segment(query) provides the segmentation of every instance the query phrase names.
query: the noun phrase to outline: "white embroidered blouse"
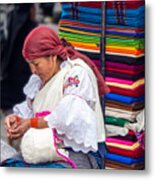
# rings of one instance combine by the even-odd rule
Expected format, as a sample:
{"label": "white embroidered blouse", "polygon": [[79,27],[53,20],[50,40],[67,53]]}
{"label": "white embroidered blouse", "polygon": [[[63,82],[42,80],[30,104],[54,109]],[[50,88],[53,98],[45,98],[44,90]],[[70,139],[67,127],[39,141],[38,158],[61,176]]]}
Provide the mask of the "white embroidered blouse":
{"label": "white embroidered blouse", "polygon": [[[83,67],[79,66],[74,66],[65,77],[63,85],[63,97],[52,111],[52,113],[43,118],[47,121],[50,128],[55,128],[58,134],[63,138],[65,147],[71,147],[75,151],[81,151],[85,153],[89,151],[97,151],[98,147],[97,146],[98,142],[97,131],[97,122],[95,112],[96,95],[95,92],[94,87],[88,73]],[[42,86],[42,82],[38,76],[33,74],[24,88],[24,94],[26,95],[26,99],[23,103],[15,105],[13,109],[14,113],[19,116],[23,118],[27,118],[34,117],[34,113],[33,109],[32,102],[36,95],[40,90]],[[61,70],[69,63],[66,61],[61,64]],[[104,131],[103,133],[103,142],[104,140]]]}

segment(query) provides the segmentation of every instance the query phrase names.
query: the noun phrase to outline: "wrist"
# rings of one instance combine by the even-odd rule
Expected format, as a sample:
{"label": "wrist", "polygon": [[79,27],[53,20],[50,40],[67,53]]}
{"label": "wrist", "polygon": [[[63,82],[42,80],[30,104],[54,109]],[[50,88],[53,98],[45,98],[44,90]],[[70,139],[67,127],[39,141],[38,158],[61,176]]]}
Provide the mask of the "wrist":
{"label": "wrist", "polygon": [[38,127],[39,121],[38,123],[39,119],[40,118],[34,117],[33,117],[29,119],[29,123],[31,128],[38,128]]}

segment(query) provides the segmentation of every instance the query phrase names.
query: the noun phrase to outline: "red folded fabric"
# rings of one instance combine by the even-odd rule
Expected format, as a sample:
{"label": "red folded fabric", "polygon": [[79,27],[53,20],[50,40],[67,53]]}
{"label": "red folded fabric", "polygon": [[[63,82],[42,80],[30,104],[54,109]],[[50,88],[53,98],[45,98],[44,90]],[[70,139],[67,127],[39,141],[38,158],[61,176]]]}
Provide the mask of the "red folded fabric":
{"label": "red folded fabric", "polygon": [[[78,5],[87,7],[96,8],[101,8],[102,2],[78,2]],[[62,4],[66,4],[67,3],[68,5],[68,2],[62,2]],[[73,1],[73,3],[74,3],[74,2]]]}
{"label": "red folded fabric", "polygon": [[120,71],[120,73],[133,74],[131,75],[138,74],[144,72],[144,69],[141,69],[136,71],[130,70],[118,69],[109,67],[105,67],[105,71],[106,70],[117,72],[119,73]]}
{"label": "red folded fabric", "polygon": [[112,93],[115,93],[127,96],[136,97],[140,96],[144,94],[144,89],[145,91],[144,85],[142,85],[138,87],[133,90],[129,90],[125,89],[112,86],[109,86],[110,89]]}
{"label": "red folded fabric", "polygon": [[122,149],[115,147],[107,146],[108,151],[111,153],[118,154],[124,156],[135,158],[138,158],[144,156],[144,151],[141,147],[134,150],[134,151],[123,149]]}
{"label": "red folded fabric", "polygon": [[135,1],[121,1],[123,2],[119,1],[110,1],[106,2],[106,8],[110,8],[110,9],[114,8],[115,3],[116,4],[119,5],[120,3],[124,5],[126,7],[124,8],[131,9],[135,9],[141,6],[142,4],[143,6],[145,2],[142,0],[139,0]]}

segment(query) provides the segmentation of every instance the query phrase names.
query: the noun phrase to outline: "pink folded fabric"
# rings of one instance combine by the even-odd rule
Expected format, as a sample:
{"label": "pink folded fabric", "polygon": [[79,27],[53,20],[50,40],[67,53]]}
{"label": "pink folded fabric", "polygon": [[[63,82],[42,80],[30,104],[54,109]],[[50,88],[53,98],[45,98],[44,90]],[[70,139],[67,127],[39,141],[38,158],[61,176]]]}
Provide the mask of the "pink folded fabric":
{"label": "pink folded fabric", "polygon": [[145,79],[143,78],[139,79],[135,81],[127,80],[117,78],[107,77],[105,78],[106,82],[113,82],[123,84],[131,85],[137,81]]}
{"label": "pink folded fabric", "polygon": [[135,142],[124,140],[113,138],[107,137],[106,140],[106,142],[113,143],[118,143],[119,144],[133,146],[131,145],[135,144]]}
{"label": "pink folded fabric", "polygon": [[126,80],[115,78],[107,77],[104,79],[108,82],[113,82],[125,84],[131,85],[136,81]]}

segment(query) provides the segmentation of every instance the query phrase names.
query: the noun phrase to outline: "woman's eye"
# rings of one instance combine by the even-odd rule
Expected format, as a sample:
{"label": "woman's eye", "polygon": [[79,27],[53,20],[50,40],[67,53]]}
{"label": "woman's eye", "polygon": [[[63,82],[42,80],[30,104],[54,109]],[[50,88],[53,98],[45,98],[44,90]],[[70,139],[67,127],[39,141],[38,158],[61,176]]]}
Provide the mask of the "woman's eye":
{"label": "woman's eye", "polygon": [[36,66],[40,65],[39,64],[38,62],[37,64],[33,64]]}

